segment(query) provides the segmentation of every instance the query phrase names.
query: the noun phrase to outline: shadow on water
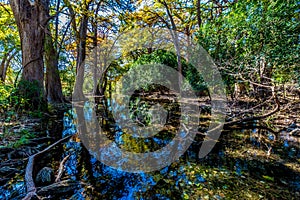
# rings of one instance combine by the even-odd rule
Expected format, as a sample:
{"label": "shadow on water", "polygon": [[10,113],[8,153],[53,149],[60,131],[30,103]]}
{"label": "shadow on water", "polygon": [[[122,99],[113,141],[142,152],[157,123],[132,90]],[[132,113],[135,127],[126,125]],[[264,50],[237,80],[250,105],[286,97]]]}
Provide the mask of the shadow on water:
{"label": "shadow on water", "polygon": [[[130,173],[110,167],[98,161],[94,151],[86,148],[78,134],[83,127],[78,127],[78,113],[73,109],[65,112],[61,123],[49,122],[55,125],[52,130],[58,133],[62,133],[62,137],[69,135],[74,135],[70,141],[66,142],[39,163],[40,167],[48,164],[57,168],[59,162],[64,158],[69,155],[65,165],[65,170],[62,180],[72,180],[81,182],[72,192],[56,195],[52,193],[47,196],[51,199],[203,199],[298,199],[300,190],[300,160],[299,141],[285,132],[276,135],[266,130],[256,128],[254,124],[252,129],[232,130],[224,130],[218,142],[209,155],[202,159],[197,158],[204,135],[200,133],[208,129],[209,121],[209,109],[205,105],[201,105],[202,110],[199,122],[199,131],[196,135],[192,144],[182,156],[170,165],[154,172],[142,173]],[[174,131],[180,130],[176,124],[178,122],[180,109],[175,102],[169,109],[162,103],[147,104],[136,101],[141,108],[137,108],[135,104],[129,106],[134,111],[129,120],[123,113],[124,106],[118,104],[118,102],[107,99],[97,106],[97,118],[101,127],[105,132],[108,138],[120,148],[137,152],[150,152],[163,147],[174,138]],[[25,196],[24,173],[13,177],[5,186],[0,186],[0,199],[15,199],[11,197]],[[135,119],[143,127],[160,120],[165,121],[165,125],[161,127],[163,130],[153,137],[137,138],[126,133],[131,128],[130,123],[136,123]],[[94,105],[86,101],[82,110],[86,121],[92,120]],[[113,115],[118,115],[129,123],[127,127],[121,127]],[[193,117],[194,112],[187,112],[185,119]],[[101,140],[96,132],[93,140]],[[89,141],[89,145],[98,144],[94,141]],[[156,113],[163,118],[155,118]],[[19,167],[25,169],[25,163]],[[163,107],[167,113],[161,112]],[[18,195],[14,194],[17,190]]]}

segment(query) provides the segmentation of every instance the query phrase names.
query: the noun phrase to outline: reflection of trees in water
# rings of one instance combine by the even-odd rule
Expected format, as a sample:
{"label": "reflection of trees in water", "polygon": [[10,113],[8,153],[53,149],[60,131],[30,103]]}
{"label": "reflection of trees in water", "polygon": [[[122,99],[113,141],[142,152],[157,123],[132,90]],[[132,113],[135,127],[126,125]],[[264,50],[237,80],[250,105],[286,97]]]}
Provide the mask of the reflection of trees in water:
{"label": "reflection of trees in water", "polygon": [[[257,136],[247,131],[233,131],[231,130],[221,136],[220,140],[212,151],[206,158],[199,161],[197,158],[197,154],[201,139],[196,137],[196,141],[180,160],[160,171],[149,173],[148,175],[142,174],[134,174],[119,171],[108,167],[98,162],[92,162],[93,177],[98,181],[92,185],[98,193],[96,196],[105,198],[129,196],[134,197],[140,196],[144,198],[151,198],[156,195],[173,197],[174,195],[180,198],[183,191],[190,192],[189,188],[196,189],[195,182],[203,187],[208,185],[215,194],[219,185],[226,185],[231,190],[236,189],[236,183],[251,190],[258,189],[253,186],[257,183],[262,184],[256,187],[261,188],[266,184],[272,186],[265,191],[273,191],[277,190],[283,192],[289,197],[297,190],[297,182],[299,179],[299,173],[287,166],[274,160],[275,156],[280,156],[283,160],[288,160],[292,163],[299,153],[299,149],[291,156],[292,147],[283,147],[282,142],[276,141],[269,141],[273,146],[273,150],[268,160],[266,156],[267,150],[262,142],[260,146],[251,145],[250,136]],[[120,127],[110,122],[114,119],[109,107],[117,106],[107,98],[105,103],[99,104],[97,110],[99,123],[104,123],[102,127],[106,127],[107,135],[111,140],[116,141],[120,132]],[[267,133],[259,129],[261,140],[264,139],[264,142],[268,142]],[[97,141],[96,139],[100,135],[95,133],[95,137],[88,143],[91,145]],[[281,188],[291,188],[289,195]],[[135,142],[128,139],[127,143],[131,144]],[[163,189],[168,187],[169,194]],[[190,175],[195,172],[196,178]],[[283,185],[284,181],[291,186]],[[148,188],[148,190],[142,190],[143,187]],[[139,185],[142,181],[145,185]],[[271,182],[266,179],[274,180]],[[190,163],[193,168],[189,167]],[[80,162],[84,162],[83,158]],[[276,145],[281,143],[281,146]]]}
{"label": "reflection of trees in water", "polygon": [[[125,108],[119,105],[113,100],[103,98],[100,104],[97,105],[97,109],[96,111],[98,120],[102,129],[110,140],[115,141],[119,147],[123,148],[129,151],[140,152],[151,152],[161,148],[170,142],[179,128],[180,110],[179,104],[173,96],[177,96],[173,94],[168,95],[164,98],[150,98],[154,95],[162,95],[155,92],[135,91],[135,93],[131,96],[129,105],[130,115],[130,119],[125,119],[128,124],[127,128],[120,128],[113,116],[112,109],[115,109],[115,113],[122,115],[122,112]],[[139,126],[146,127],[151,124],[150,108],[158,104],[163,108],[166,109],[167,115],[166,120],[163,124],[163,130],[155,130],[155,125],[153,131],[158,132],[154,137],[144,138],[140,138],[132,136],[132,131],[138,131],[131,127]],[[145,116],[148,117],[148,122],[144,121],[146,120]]]}

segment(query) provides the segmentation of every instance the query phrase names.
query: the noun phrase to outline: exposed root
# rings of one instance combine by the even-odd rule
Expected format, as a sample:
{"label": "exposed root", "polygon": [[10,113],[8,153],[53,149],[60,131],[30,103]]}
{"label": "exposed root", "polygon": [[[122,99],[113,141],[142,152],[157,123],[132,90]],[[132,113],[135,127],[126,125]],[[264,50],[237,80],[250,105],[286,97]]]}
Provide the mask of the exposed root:
{"label": "exposed root", "polygon": [[36,189],[33,178],[33,168],[35,159],[42,155],[44,153],[48,151],[57,145],[67,140],[73,136],[71,135],[69,136],[68,136],[59,140],[45,149],[35,154],[30,156],[27,163],[25,176],[27,195],[22,199],[25,200],[29,200],[34,197],[40,199],[37,195],[36,193]]}

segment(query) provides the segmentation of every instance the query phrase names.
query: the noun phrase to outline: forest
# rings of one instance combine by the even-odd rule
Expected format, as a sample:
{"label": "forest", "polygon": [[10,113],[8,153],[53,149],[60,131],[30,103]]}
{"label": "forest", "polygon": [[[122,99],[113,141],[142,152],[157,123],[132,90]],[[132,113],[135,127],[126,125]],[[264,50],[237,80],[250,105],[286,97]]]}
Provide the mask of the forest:
{"label": "forest", "polygon": [[300,14],[300,2],[295,0],[88,0],[0,0],[0,199],[129,199],[160,199],[164,200],[181,199],[300,199]]}

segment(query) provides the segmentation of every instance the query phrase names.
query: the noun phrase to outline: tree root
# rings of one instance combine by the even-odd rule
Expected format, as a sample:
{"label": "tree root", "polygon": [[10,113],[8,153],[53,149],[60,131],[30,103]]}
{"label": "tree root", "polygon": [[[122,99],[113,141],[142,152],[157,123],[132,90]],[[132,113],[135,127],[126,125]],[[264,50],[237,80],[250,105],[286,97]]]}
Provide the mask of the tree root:
{"label": "tree root", "polygon": [[25,178],[27,194],[23,199],[24,200],[29,200],[34,197],[38,199],[41,199],[37,196],[36,191],[36,189],[33,178],[33,168],[35,159],[42,155],[44,153],[48,151],[60,143],[65,141],[72,137],[72,135],[68,136],[59,140],[45,149],[29,157],[28,162],[26,168]]}

